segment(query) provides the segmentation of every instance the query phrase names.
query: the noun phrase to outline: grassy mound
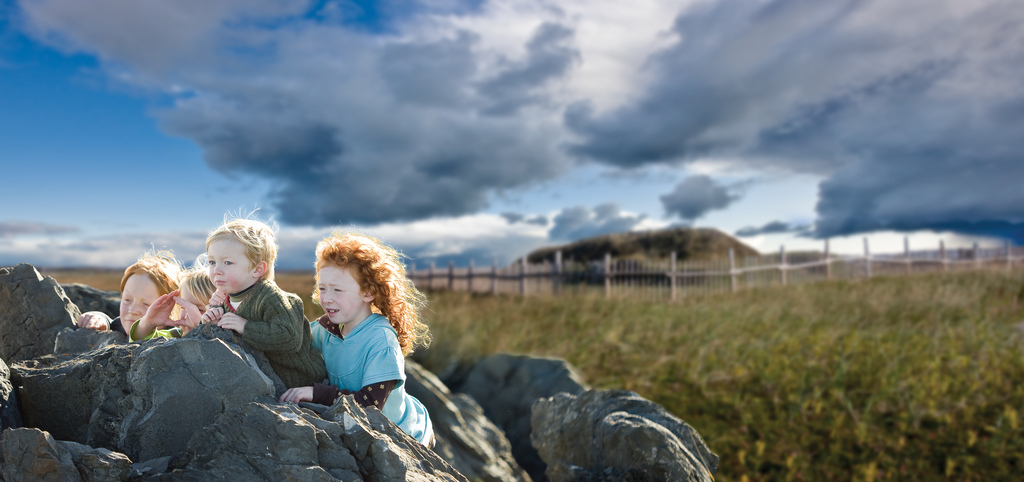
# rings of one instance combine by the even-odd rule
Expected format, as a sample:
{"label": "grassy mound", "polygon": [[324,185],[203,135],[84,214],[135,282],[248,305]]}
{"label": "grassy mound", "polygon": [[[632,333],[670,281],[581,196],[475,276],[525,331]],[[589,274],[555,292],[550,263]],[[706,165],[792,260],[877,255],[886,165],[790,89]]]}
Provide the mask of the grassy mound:
{"label": "grassy mound", "polygon": [[676,251],[678,260],[705,260],[727,257],[729,249],[733,249],[737,259],[747,256],[758,255],[757,251],[734,238],[715,229],[707,228],[689,228],[682,227],[660,230],[609,234],[581,240],[566,245],[540,248],[527,255],[528,262],[535,263],[554,260],[554,252],[561,250],[564,260],[589,261],[603,259],[607,252],[617,259],[650,260],[664,260],[669,258],[672,251]]}

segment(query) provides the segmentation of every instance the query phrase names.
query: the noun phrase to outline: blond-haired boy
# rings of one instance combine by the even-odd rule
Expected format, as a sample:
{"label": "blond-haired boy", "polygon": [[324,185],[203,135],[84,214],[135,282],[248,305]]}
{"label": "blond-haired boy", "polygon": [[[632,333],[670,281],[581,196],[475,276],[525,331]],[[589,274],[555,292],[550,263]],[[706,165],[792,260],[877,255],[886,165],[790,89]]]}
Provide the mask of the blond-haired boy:
{"label": "blond-haired boy", "polygon": [[281,290],[273,280],[277,248],[273,230],[263,222],[251,219],[234,219],[223,224],[208,236],[206,244],[210,278],[217,290],[210,302],[210,308],[201,316],[204,323],[217,323],[220,327],[236,331],[244,341],[254,348],[264,352],[274,370],[287,387],[306,386],[326,379],[327,373],[322,356],[311,344],[311,330],[304,314],[302,301],[297,295]]}

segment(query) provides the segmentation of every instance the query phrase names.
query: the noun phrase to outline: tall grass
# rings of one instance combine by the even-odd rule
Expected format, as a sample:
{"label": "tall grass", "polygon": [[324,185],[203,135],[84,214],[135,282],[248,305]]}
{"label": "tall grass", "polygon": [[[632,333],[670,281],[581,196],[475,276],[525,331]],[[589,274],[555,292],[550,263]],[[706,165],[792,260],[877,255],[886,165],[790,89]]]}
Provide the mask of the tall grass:
{"label": "tall grass", "polygon": [[929,479],[988,480],[1017,478],[1024,468],[1020,413],[1024,408],[1024,360],[1020,327],[1022,277],[993,271],[798,285],[695,298],[676,304],[594,298],[531,298],[474,296],[457,293],[432,293],[430,323],[436,341],[426,357],[427,368],[442,369],[450,356],[466,358],[500,352],[559,357],[570,361],[595,388],[627,388],[660,404],[695,427],[721,457],[718,480],[925,480]]}
{"label": "tall grass", "polygon": [[[442,370],[452,357],[467,359],[499,352],[564,358],[574,365],[594,388],[629,389],[663,406],[696,428],[721,458],[717,480],[1014,480],[1024,469],[1024,439],[1020,417],[1024,407],[1024,354],[1021,329],[1024,280],[1019,273],[984,271],[809,284],[689,298],[679,303],[653,303],[639,300],[586,297],[520,297],[431,292],[428,319],[435,341],[423,357],[427,368]],[[322,314],[308,299],[313,285],[311,273],[278,273],[278,284],[304,298],[309,319]]]}

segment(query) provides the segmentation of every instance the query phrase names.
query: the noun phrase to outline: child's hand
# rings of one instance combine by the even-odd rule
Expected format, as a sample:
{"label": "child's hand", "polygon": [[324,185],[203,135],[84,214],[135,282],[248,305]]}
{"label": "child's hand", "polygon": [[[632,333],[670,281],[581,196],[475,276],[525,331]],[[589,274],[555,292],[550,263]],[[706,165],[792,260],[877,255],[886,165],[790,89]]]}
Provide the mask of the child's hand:
{"label": "child's hand", "polygon": [[175,304],[174,299],[179,295],[179,291],[175,290],[156,299],[149,307],[144,317],[146,322],[154,328],[160,326],[167,326],[171,322],[170,315]]}
{"label": "child's hand", "polygon": [[243,334],[245,325],[247,320],[234,313],[224,313],[221,317],[217,324],[219,327],[236,331],[239,335]]}
{"label": "child's hand", "polygon": [[280,397],[280,401],[285,402],[299,403],[300,402],[311,402],[313,395],[313,387],[309,386],[304,387],[297,387],[289,389]]}
{"label": "child's hand", "polygon": [[107,331],[109,328],[109,317],[102,312],[94,311],[89,311],[80,315],[76,321],[78,326],[81,328],[86,328],[101,331]]}
{"label": "child's hand", "polygon": [[183,309],[183,315],[181,319],[171,322],[166,326],[179,326],[184,327],[188,330],[194,329],[200,322],[203,315],[199,310],[198,306],[188,302],[178,296],[174,296],[174,302]]}
{"label": "child's hand", "polygon": [[224,305],[228,299],[228,294],[218,288],[210,298],[208,308],[220,306]]}
{"label": "child's hand", "polygon": [[207,311],[201,315],[201,323],[206,324],[211,324],[216,322],[221,319],[224,314],[224,309],[220,306],[212,306],[207,309]]}

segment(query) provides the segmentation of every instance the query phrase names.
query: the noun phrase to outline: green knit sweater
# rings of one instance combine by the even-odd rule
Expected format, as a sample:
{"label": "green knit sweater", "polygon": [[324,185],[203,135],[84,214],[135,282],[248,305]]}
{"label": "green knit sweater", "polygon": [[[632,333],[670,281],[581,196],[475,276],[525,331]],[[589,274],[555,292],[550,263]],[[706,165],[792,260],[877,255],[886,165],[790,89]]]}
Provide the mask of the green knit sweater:
{"label": "green knit sweater", "polygon": [[[295,294],[283,291],[272,281],[263,279],[245,293],[235,314],[247,320],[241,337],[246,343],[265,354],[274,370],[288,388],[310,386],[328,377],[322,354],[311,345],[312,336],[309,324],[305,318],[301,299]],[[232,299],[232,303],[239,303],[237,299]]]}

